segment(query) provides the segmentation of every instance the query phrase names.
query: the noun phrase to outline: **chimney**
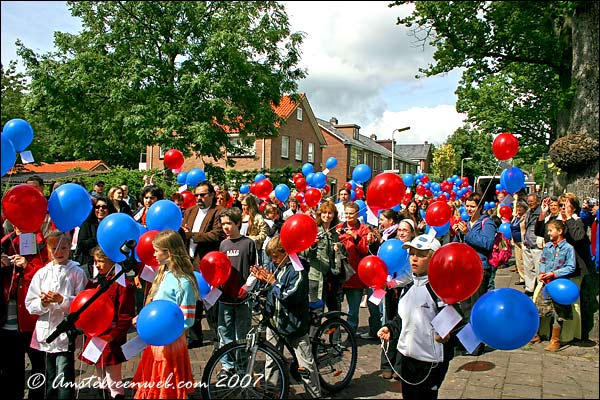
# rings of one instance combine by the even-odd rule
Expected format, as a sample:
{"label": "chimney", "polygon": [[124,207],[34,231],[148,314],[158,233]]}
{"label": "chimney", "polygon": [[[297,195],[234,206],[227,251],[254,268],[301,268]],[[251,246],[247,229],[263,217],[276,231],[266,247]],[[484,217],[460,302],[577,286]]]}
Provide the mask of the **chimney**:
{"label": "chimney", "polygon": [[428,141],[424,141],[424,144],[427,145],[428,143]]}
{"label": "chimney", "polygon": [[337,125],[338,123],[338,122],[337,118],[333,117],[331,117],[329,121],[332,125]]}
{"label": "chimney", "polygon": [[370,137],[371,140],[376,141],[377,139],[377,138],[376,134],[371,134]]}

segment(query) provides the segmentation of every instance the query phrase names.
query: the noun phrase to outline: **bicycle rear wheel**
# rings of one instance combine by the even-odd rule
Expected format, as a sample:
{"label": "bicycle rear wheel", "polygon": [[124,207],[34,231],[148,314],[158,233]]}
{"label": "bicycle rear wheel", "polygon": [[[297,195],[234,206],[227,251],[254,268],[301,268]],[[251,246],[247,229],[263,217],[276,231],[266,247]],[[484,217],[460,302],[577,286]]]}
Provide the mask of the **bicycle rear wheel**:
{"label": "bicycle rear wheel", "polygon": [[357,358],[357,349],[356,340],[351,327],[346,321],[338,317],[334,317],[326,320],[320,325],[313,340],[313,351],[319,375],[322,388],[330,392],[337,392],[341,390],[349,384],[352,378],[356,368]]}
{"label": "bicycle rear wheel", "polygon": [[[286,365],[276,348],[267,342],[260,342],[256,344],[255,352],[248,348],[245,341],[230,343],[217,350],[208,361],[203,371],[201,392],[204,399],[280,399],[288,398],[289,386],[289,377]],[[233,366],[225,372],[223,365]]]}

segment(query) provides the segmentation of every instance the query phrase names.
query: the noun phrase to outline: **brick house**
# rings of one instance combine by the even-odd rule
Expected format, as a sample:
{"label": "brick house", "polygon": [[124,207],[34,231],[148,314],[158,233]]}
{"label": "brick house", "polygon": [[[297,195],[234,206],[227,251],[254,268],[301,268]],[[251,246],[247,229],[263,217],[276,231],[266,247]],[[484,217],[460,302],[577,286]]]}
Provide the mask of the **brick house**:
{"label": "brick house", "polygon": [[[283,120],[279,128],[279,133],[278,137],[259,138],[250,145],[243,146],[235,134],[230,134],[230,140],[239,142],[240,146],[236,155],[225,154],[225,159],[221,160],[215,164],[225,169],[227,158],[236,160],[235,170],[258,170],[282,168],[290,165],[299,171],[304,163],[310,162],[315,166],[315,170],[322,170],[324,166],[322,152],[326,142],[318,126],[316,119],[305,94],[300,94],[300,100],[297,104],[287,95],[282,98],[279,105],[273,109]],[[147,169],[164,168],[163,160],[164,152],[169,149],[162,149],[158,146],[148,146],[146,150],[148,155]],[[183,172],[194,168],[204,168],[204,161],[200,158],[195,157],[186,159],[182,167]]]}
{"label": "brick house", "polygon": [[418,172],[428,173],[432,173],[431,165],[433,160],[433,145],[426,141],[422,144],[395,144],[396,153],[415,162],[419,164]]}
{"label": "brick house", "polygon": [[86,161],[69,161],[50,163],[43,163],[37,164],[31,163],[19,165],[18,168],[13,167],[2,179],[2,184],[16,184],[25,183],[31,176],[36,175],[42,178],[45,184],[49,186],[54,182],[59,180],[74,179],[81,176],[95,175],[110,171],[110,168],[101,160],[90,160]]}
{"label": "brick house", "polygon": [[[352,173],[355,166],[359,164],[365,164],[371,167],[372,177],[391,168],[391,151],[378,143],[376,135],[367,136],[360,134],[360,126],[353,124],[339,124],[337,119],[333,117],[328,121],[318,119],[319,126],[327,142],[327,146],[323,152],[323,159],[326,160],[330,157],[335,157],[338,161],[338,165],[328,173],[328,183],[331,188],[331,193],[335,195],[344,183],[352,179]],[[399,155],[393,155],[400,174],[417,172],[417,163]]]}

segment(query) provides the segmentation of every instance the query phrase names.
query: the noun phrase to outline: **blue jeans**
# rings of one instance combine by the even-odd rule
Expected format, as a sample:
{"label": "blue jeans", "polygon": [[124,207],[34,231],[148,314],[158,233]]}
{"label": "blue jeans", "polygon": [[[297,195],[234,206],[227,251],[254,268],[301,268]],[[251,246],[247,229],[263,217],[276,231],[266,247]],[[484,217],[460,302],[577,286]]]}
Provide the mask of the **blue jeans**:
{"label": "blue jeans", "polygon": [[[235,304],[219,302],[218,326],[219,346],[221,347],[235,340],[244,340],[251,327],[251,310],[248,303]],[[233,360],[226,358],[222,358],[222,368],[229,370],[233,369]]]}
{"label": "blue jeans", "polygon": [[359,316],[360,304],[362,297],[363,289],[344,288],[344,292],[348,303],[348,316],[347,321],[356,334],[359,322]]}
{"label": "blue jeans", "polygon": [[75,372],[74,367],[75,363],[74,358],[74,354],[71,350],[66,352],[54,353],[46,353],[46,385],[47,389],[46,393],[48,399],[71,399],[75,398],[75,390],[73,386],[71,386],[75,381]]}
{"label": "blue jeans", "polygon": [[[369,313],[369,332],[371,336],[377,336],[377,332],[378,332],[382,325],[383,316],[384,312],[384,302],[383,298],[379,305],[375,305],[370,301],[367,300],[367,302]],[[373,293],[375,289],[369,288],[367,293],[369,298]]]}

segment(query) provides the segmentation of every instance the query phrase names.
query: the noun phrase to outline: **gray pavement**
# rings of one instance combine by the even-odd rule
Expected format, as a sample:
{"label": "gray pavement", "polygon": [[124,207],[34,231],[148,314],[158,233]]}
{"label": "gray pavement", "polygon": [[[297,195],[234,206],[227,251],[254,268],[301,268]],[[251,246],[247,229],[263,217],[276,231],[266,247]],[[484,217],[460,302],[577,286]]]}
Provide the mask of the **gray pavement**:
{"label": "gray pavement", "polygon": [[[578,399],[599,398],[598,314],[596,314],[596,325],[591,336],[594,342],[586,344],[569,344],[555,354],[543,350],[547,342],[526,346],[517,350],[503,351],[488,348],[481,356],[457,356],[451,361],[448,373],[440,391],[440,398],[529,398],[539,399],[556,398]],[[379,378],[380,350],[380,342],[358,339],[359,348],[357,369],[352,383],[343,391],[332,398],[387,398],[402,399],[400,381]],[[190,351],[195,379],[200,381],[203,367],[212,351],[212,344]],[[522,286],[513,286],[518,274],[506,268],[498,270],[496,278],[496,287],[511,287],[523,291]],[[131,380],[139,361],[139,355],[123,364],[123,380]],[[93,374],[95,369],[76,360],[79,380]],[[368,310],[361,307],[359,332],[366,332],[368,328]],[[95,389],[86,388],[79,390],[78,397],[84,399],[90,399],[98,397]],[[302,385],[296,384],[292,387],[290,398],[306,398]],[[201,398],[199,389],[189,398]],[[210,339],[210,333],[205,324],[205,339]],[[125,397],[132,398],[134,393],[127,391]]]}

